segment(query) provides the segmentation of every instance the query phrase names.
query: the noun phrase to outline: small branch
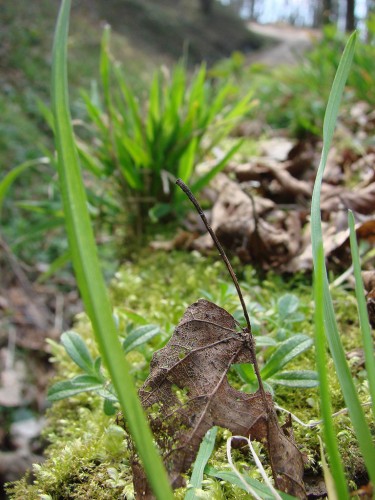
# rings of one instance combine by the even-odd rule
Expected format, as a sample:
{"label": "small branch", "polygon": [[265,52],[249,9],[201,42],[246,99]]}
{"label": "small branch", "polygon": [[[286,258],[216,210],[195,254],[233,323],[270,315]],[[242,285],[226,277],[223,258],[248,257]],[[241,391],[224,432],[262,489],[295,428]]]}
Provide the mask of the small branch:
{"label": "small branch", "polygon": [[268,407],[264,389],[256,356],[254,338],[252,334],[252,330],[249,316],[237,278],[228,258],[215,233],[209,224],[207,219],[202,209],[194,195],[185,183],[181,179],[177,179],[176,183],[184,192],[195,207],[203,222],[206,228],[213,240],[226,266],[234,284],[242,307],[247,327],[247,331],[250,336],[250,347],[254,369],[258,382],[260,391],[264,399],[266,407]]}

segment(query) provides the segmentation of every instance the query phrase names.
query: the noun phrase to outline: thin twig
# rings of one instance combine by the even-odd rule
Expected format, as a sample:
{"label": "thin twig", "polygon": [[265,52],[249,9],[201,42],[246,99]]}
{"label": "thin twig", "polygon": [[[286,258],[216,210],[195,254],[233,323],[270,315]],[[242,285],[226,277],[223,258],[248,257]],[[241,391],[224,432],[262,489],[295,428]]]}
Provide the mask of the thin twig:
{"label": "thin twig", "polygon": [[215,233],[211,227],[202,209],[194,195],[185,183],[181,179],[177,179],[176,183],[184,192],[195,207],[203,222],[207,230],[211,236],[226,266],[234,284],[242,307],[247,327],[247,331],[250,337],[250,349],[255,373],[258,381],[260,392],[262,393],[266,407],[268,407],[264,389],[256,356],[254,339],[252,333],[251,323],[241,290],[235,273]]}

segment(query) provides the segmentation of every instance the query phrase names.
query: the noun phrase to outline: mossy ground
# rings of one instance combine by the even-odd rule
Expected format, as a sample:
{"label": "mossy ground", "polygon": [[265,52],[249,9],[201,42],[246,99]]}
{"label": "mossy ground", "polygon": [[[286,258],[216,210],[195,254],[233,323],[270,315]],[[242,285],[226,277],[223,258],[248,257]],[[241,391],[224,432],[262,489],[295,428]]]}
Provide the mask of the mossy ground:
{"label": "mossy ground", "polygon": [[[12,499],[55,499],[82,498],[103,499],[132,498],[132,482],[125,433],[116,423],[115,417],[106,416],[103,411],[103,401],[94,394],[82,394],[56,403],[49,410],[45,436],[50,443],[45,464],[34,466],[32,484],[25,478],[9,487],[8,493]],[[111,294],[115,313],[119,319],[120,333],[124,335],[129,320],[128,311],[135,312],[149,322],[159,324],[162,330],[162,342],[168,338],[188,305],[204,295],[234,314],[238,307],[238,300],[222,262],[193,253],[174,252],[169,254],[143,252],[133,261],[126,262],[115,276],[111,286]],[[253,269],[237,267],[237,273],[244,287],[246,301],[262,306],[255,315],[259,334],[277,335],[277,299],[286,292],[298,295],[300,302],[299,310],[305,315],[292,328],[298,333],[313,334],[313,307],[309,277],[295,276],[288,280],[271,274],[261,278]],[[316,389],[291,389],[275,386],[275,403],[294,413],[305,422],[319,419],[318,394]],[[336,418],[340,449],[349,479],[354,482],[364,469],[349,418],[344,414]],[[334,300],[346,350],[350,350],[359,345],[355,305],[352,295],[343,289],[335,289]],[[307,429],[295,424],[294,429],[297,443],[308,459],[308,468],[312,474],[320,474],[318,435],[319,427]],[[138,386],[147,376],[149,360],[156,345],[160,343],[160,338],[127,355],[132,364],[134,377]],[[202,498],[248,498],[247,494],[230,484],[206,476]],[[60,345],[52,344],[59,379],[72,377],[78,370]],[[221,470],[229,470],[224,446],[229,432],[221,429],[210,464]],[[80,315],[74,328],[84,337],[93,354],[97,354],[91,330],[85,315]],[[234,450],[233,456],[238,467],[256,478],[259,474],[248,454]],[[336,377],[331,369],[331,387],[334,412],[345,407]],[[314,350],[310,349],[294,361],[292,368],[314,369]],[[366,401],[368,394],[364,373],[353,363],[353,374],[362,400]],[[241,382],[231,374],[231,383],[241,388]],[[183,498],[184,490],[176,491],[176,498]],[[267,350],[260,353],[260,359],[268,357]]]}

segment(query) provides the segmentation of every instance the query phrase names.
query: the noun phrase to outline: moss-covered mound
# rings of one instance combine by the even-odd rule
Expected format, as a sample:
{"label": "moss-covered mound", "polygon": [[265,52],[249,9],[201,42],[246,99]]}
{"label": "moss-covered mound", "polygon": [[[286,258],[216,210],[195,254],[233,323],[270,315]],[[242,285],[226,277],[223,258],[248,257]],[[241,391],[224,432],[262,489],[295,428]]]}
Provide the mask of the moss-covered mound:
{"label": "moss-covered mound", "polygon": [[[54,403],[48,412],[48,424],[44,434],[50,444],[47,450],[47,459],[43,465],[35,465],[31,475],[9,486],[8,493],[12,499],[109,499],[134,498],[128,447],[128,438],[122,427],[118,425],[116,415],[106,415],[103,409],[103,400],[95,393],[85,393]],[[117,274],[111,286],[112,299],[121,337],[125,338],[132,324],[138,320],[159,325],[162,333],[126,355],[131,363],[135,381],[139,387],[147,376],[152,352],[166,342],[187,306],[203,296],[223,307],[236,316],[239,305],[234,288],[230,283],[222,261],[215,262],[198,254],[172,253],[142,255],[138,262],[127,262]],[[255,333],[260,336],[269,335],[279,342],[283,338],[300,333],[312,335],[312,308],[310,284],[297,276],[287,284],[279,277],[269,276],[260,281],[249,267],[244,274],[240,268],[238,273],[245,291],[245,299],[250,307]],[[273,386],[276,403],[294,413],[305,422],[319,419],[317,390]],[[340,436],[341,451],[348,476],[354,483],[364,470],[349,419],[345,414],[337,418],[337,431]],[[307,429],[295,424],[296,443],[306,455],[308,474],[319,478],[321,474],[318,438],[318,427]],[[335,291],[339,323],[346,325],[345,346],[347,350],[353,349],[357,342],[358,326],[351,321],[356,316],[354,299],[346,293]],[[249,498],[248,493],[229,482],[205,475],[203,484],[202,498],[219,499]],[[80,373],[78,368],[67,355],[60,344],[50,343],[58,373],[57,380],[70,378]],[[226,454],[226,440],[230,434],[223,429],[218,432],[215,450],[209,462],[210,467],[222,471],[230,471]],[[259,473],[248,451],[232,450],[232,456],[237,468],[251,477],[259,479]],[[87,317],[83,314],[78,317],[74,330],[81,334],[94,358],[98,353]],[[312,348],[293,360],[287,369],[314,369],[314,354]],[[332,373],[331,384],[335,411],[343,408],[344,403],[335,377]],[[359,392],[365,401],[367,395],[366,383],[357,364],[353,363],[353,373],[356,377]],[[289,319],[281,314],[280,299],[286,295],[295,305]],[[232,369],[228,378],[235,387],[249,390]],[[259,349],[259,362],[263,364],[274,348],[264,347]],[[267,470],[267,459],[258,444],[256,448]],[[176,498],[183,498],[185,493],[183,489],[175,492]]]}

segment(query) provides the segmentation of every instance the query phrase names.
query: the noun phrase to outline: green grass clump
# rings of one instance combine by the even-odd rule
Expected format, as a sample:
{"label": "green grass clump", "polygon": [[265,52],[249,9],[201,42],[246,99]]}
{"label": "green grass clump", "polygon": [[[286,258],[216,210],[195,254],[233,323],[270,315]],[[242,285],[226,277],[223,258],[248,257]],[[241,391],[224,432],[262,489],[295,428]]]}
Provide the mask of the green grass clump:
{"label": "green grass clump", "polygon": [[[128,83],[127,71],[112,61],[109,46],[109,27],[103,33],[100,66],[100,76],[101,92],[82,93],[88,115],[79,130],[90,137],[78,143],[82,166],[96,178],[94,184],[100,184],[98,191],[102,190],[106,194],[100,196],[103,218],[110,201],[114,207],[118,204],[117,212],[128,213],[130,218],[128,222],[140,232],[148,217],[155,221],[163,217],[181,215],[186,203],[185,196],[173,185],[177,176],[190,183],[195,192],[202,190],[225,166],[242,144],[238,140],[222,157],[212,160],[212,164],[207,171],[201,172],[196,169],[197,164],[211,155],[213,150],[232,130],[252,108],[251,91],[243,99],[236,99],[238,93],[233,85],[223,80],[214,83],[208,78],[205,64],[201,65],[193,75],[189,76],[185,63],[177,64],[172,71],[164,70],[155,72],[146,97],[138,98],[136,92]],[[104,190],[103,179],[108,180],[114,194],[112,201],[108,189]]]}

